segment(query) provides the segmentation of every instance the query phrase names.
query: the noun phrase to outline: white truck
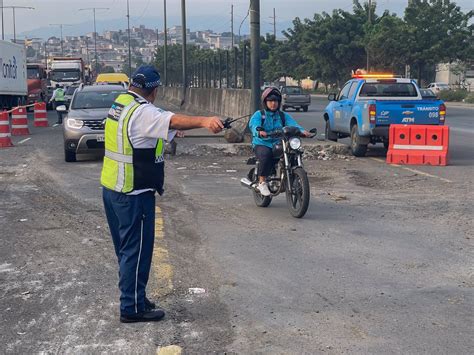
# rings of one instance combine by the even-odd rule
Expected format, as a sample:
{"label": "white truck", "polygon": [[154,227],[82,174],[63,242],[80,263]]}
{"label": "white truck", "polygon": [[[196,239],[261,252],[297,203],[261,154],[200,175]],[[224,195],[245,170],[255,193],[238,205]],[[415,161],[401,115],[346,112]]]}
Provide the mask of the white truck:
{"label": "white truck", "polygon": [[8,109],[25,103],[27,98],[27,79],[26,52],[24,46],[15,44],[7,41],[0,41],[0,109]]}
{"label": "white truck", "polygon": [[82,58],[72,57],[55,57],[51,59],[49,77],[51,83],[51,87],[54,89],[57,84],[63,85],[64,87],[73,85],[76,86],[84,82],[84,66]]}

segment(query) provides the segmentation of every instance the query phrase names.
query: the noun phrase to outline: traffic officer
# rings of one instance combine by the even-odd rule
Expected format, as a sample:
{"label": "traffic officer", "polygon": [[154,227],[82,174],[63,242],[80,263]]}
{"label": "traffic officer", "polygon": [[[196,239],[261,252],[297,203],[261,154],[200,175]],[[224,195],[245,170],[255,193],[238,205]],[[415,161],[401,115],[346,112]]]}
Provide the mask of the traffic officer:
{"label": "traffic officer", "polygon": [[[55,110],[58,106],[66,104],[65,103],[65,92],[61,84],[56,84],[56,87],[50,100],[50,104],[52,101],[54,104],[54,108]],[[62,112],[56,111],[58,116],[58,119],[57,124],[62,124]]]}
{"label": "traffic officer", "polygon": [[155,308],[155,304],[146,297],[146,288],[149,276],[154,245],[155,215],[155,192],[163,195],[164,171],[164,160],[163,156],[165,140],[171,140],[174,135],[173,130],[185,130],[197,128],[206,128],[213,133],[219,133],[224,127],[219,117],[211,117],[189,116],[165,111],[153,105],[160,82],[160,75],[153,66],[146,65],[140,67],[133,73],[128,93],[119,95],[109,111],[105,126],[105,154],[101,178],[103,189],[103,202],[119,265],[120,313],[120,321],[125,323],[158,321],[164,317],[164,310]]}

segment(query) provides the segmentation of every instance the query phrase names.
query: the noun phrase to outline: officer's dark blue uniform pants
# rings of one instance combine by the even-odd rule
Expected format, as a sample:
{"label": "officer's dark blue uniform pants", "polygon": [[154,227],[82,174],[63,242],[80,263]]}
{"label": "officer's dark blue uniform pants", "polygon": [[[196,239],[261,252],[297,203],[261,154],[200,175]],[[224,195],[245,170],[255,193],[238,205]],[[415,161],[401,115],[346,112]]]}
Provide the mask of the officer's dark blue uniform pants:
{"label": "officer's dark blue uniform pants", "polygon": [[120,303],[120,309],[122,316],[145,311],[145,291],[149,276],[153,252],[154,238],[155,204],[155,193],[150,191],[136,195],[128,195],[103,188],[103,202],[119,265],[119,287],[121,292]]}

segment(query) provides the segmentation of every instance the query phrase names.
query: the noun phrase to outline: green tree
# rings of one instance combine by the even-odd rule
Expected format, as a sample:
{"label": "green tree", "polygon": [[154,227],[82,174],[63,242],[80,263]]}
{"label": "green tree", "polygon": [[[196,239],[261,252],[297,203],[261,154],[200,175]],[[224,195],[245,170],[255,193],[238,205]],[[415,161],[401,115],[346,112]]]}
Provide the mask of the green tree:
{"label": "green tree", "polygon": [[322,14],[315,14],[313,20],[306,20],[306,24],[307,28],[303,36],[303,54],[308,62],[309,67],[312,73],[311,77],[319,77],[325,84],[335,84],[340,87],[343,82],[349,78],[352,70],[365,67],[364,26],[366,19],[362,17],[359,13],[353,14],[340,9],[333,11],[332,15],[323,12]]}
{"label": "green tree", "polygon": [[420,83],[427,78],[426,67],[433,67],[438,63],[459,60],[463,61],[473,57],[473,37],[474,25],[469,23],[473,17],[474,12],[463,13],[458,5],[450,0],[413,0],[406,9],[404,19],[407,26],[407,38],[406,43],[408,63],[417,71],[417,77]]}
{"label": "green tree", "polygon": [[407,27],[404,21],[394,14],[390,14],[386,11],[372,26],[367,26],[367,32],[365,38],[366,46],[369,51],[370,57],[371,69],[378,71],[391,71],[395,73],[404,71],[405,64],[407,63],[408,51],[406,44],[407,32]]}

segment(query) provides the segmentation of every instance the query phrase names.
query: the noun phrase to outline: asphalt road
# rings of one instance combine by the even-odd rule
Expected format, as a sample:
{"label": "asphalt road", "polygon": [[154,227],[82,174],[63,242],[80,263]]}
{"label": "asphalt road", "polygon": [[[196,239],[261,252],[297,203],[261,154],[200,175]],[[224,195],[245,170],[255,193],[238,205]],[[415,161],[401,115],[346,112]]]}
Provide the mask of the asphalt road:
{"label": "asphalt road", "polygon": [[474,302],[473,255],[473,165],[452,165],[450,172],[456,179],[442,179],[442,168],[427,176],[422,167],[412,168],[388,166],[372,159],[337,159],[325,161],[306,161],[313,196],[305,219],[290,218],[283,196],[278,196],[266,210],[255,206],[250,191],[240,186],[239,179],[246,174],[245,157],[221,156],[179,156],[168,159],[166,171],[166,194],[157,200],[156,237],[153,267],[148,294],[167,310],[166,320],[156,324],[123,325],[118,322],[117,266],[102,208],[99,180],[101,157],[83,156],[78,163],[65,163],[63,157],[61,127],[33,128],[29,139],[14,137],[15,148],[0,149],[0,223],[2,247],[0,251],[0,353],[155,353],[158,346],[179,345],[188,353],[285,353],[338,354],[343,353],[470,354],[474,346],[472,335]]}
{"label": "asphalt road", "polygon": [[[462,107],[447,103],[447,118],[446,123],[450,128],[450,166],[441,168],[426,166],[416,168],[419,170],[451,180],[460,180],[464,179],[465,174],[469,172],[474,165],[474,105],[470,107]],[[315,127],[318,129],[319,135],[324,136],[325,124],[323,117],[324,110],[328,102],[326,98],[313,96],[311,105],[308,112],[297,112],[291,109],[287,112],[290,114],[307,129]],[[370,157],[385,158],[385,151],[380,143],[376,145],[369,145],[369,150],[367,154]],[[349,145],[350,139],[346,138],[338,141]]]}

